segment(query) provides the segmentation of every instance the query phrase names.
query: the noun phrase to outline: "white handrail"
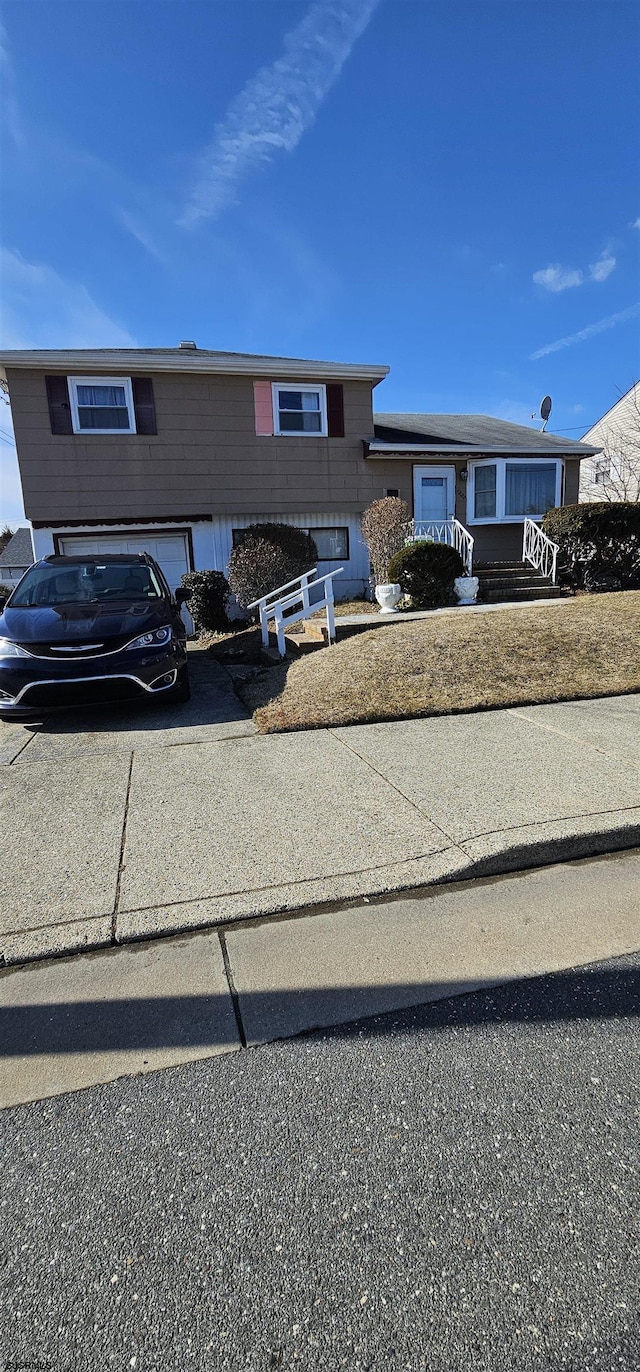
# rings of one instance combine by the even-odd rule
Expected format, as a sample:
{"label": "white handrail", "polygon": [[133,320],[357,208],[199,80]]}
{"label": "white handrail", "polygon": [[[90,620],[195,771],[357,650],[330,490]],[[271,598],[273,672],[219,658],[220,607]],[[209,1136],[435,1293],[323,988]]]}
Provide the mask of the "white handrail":
{"label": "white handrail", "polygon": [[409,541],[419,541],[423,539],[447,544],[455,548],[460,554],[462,558],[466,576],[472,575],[474,538],[466,528],[455,518],[438,521],[412,521]]}
{"label": "white handrail", "polygon": [[[307,618],[321,609],[326,608],[326,619],[329,643],[335,642],[335,621],[333,587],[332,579],[344,571],[343,566],[311,581],[317,569],[312,569],[248,605],[248,609],[259,608],[262,644],[268,647],[269,637],[268,623],[272,618],[275,622],[277,639],[280,656],[284,657],[286,653],[285,634],[285,627]],[[320,599],[311,602],[309,591],[325,583],[326,587],[324,594]],[[284,611],[292,608],[299,603],[303,606],[298,612],[284,616]],[[298,588],[285,595],[281,594],[294,586]]]}
{"label": "white handrail", "polygon": [[559,545],[552,541],[532,519],[526,517],[524,521],[522,560],[530,563],[546,577],[550,578],[552,586],[556,584]]}

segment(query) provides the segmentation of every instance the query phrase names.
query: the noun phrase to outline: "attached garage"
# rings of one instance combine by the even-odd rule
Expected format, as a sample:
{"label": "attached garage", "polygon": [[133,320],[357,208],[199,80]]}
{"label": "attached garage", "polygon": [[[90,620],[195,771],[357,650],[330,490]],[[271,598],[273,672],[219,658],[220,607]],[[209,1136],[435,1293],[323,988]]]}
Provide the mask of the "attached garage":
{"label": "attached garage", "polygon": [[152,529],[146,531],[86,533],[58,535],[56,541],[56,551],[63,555],[84,557],[106,553],[135,553],[146,552],[158,562],[172,590],[179,586],[183,574],[191,570],[190,543],[188,531],[161,531]]}

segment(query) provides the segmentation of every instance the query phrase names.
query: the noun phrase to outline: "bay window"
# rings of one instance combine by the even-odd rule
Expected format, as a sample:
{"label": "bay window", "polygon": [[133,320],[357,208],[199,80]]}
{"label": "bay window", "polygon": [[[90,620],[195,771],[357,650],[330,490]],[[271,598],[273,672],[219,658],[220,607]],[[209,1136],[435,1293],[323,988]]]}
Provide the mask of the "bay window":
{"label": "bay window", "polygon": [[518,522],[528,517],[535,519],[542,518],[548,510],[560,504],[561,498],[563,464],[560,459],[533,459],[497,458],[491,461],[481,460],[469,463],[468,498],[467,520],[469,524],[491,522]]}
{"label": "bay window", "polygon": [[539,517],[555,505],[556,483],[556,462],[537,463],[519,462],[511,463],[507,462],[506,467],[505,506],[505,516],[516,516]]}
{"label": "bay window", "polygon": [[475,519],[495,518],[497,511],[496,503],[497,493],[497,467],[495,463],[476,467],[475,476],[474,499],[474,515]]}

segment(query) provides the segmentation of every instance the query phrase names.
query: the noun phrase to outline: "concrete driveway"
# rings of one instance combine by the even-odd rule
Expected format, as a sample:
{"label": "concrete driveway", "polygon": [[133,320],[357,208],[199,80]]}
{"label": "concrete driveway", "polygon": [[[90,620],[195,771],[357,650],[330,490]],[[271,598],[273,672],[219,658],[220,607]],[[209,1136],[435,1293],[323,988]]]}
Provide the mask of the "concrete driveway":
{"label": "concrete driveway", "polygon": [[256,734],[223,669],[204,651],[192,652],[193,697],[188,707],[146,708],[52,717],[40,724],[0,724],[2,871],[0,949],[6,964],[276,912],[588,855],[640,844],[640,696],[265,737]]}

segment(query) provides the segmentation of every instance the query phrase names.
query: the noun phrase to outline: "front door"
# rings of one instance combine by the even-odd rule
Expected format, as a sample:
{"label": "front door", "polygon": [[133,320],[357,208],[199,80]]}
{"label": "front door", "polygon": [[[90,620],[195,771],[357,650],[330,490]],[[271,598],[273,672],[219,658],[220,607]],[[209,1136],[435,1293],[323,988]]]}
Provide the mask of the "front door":
{"label": "front door", "polygon": [[428,466],[414,467],[414,519],[420,523],[442,522],[453,518],[455,513],[455,468],[451,466]]}

